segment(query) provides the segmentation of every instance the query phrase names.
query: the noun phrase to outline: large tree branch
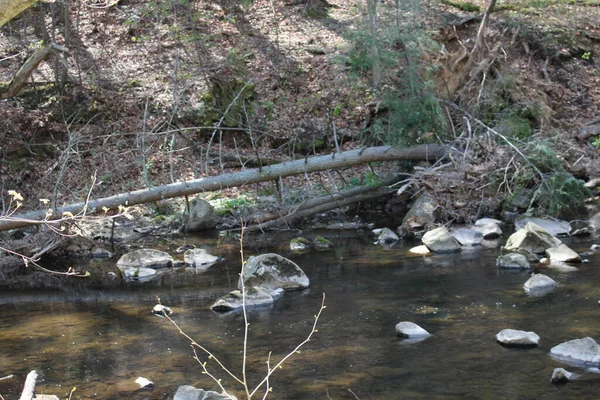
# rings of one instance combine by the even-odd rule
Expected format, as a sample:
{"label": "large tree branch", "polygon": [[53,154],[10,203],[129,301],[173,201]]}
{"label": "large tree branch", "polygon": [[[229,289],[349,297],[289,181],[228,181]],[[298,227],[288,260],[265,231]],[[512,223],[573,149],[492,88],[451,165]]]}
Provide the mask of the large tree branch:
{"label": "large tree branch", "polygon": [[[79,215],[100,211],[105,208],[116,209],[120,206],[127,206],[157,201],[164,199],[194,194],[206,191],[220,190],[226,188],[246,185],[300,174],[346,167],[373,162],[404,160],[425,160],[434,161],[446,155],[445,147],[438,145],[422,145],[408,148],[401,148],[388,146],[372,147],[297,160],[255,169],[246,170],[222,175],[169,184],[153,188],[124,193],[96,200],[69,205],[53,210],[52,217],[59,218],[66,212]],[[47,215],[47,210],[41,210],[13,216],[0,218],[0,231],[8,230],[35,224],[47,224],[52,222],[45,219]]]}

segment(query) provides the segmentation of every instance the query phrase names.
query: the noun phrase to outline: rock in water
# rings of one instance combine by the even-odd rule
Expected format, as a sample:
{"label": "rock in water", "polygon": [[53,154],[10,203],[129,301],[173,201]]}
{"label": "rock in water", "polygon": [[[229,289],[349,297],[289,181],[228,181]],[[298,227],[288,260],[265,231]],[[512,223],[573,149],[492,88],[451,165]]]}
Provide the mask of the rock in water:
{"label": "rock in water", "polygon": [[371,232],[377,236],[377,239],[376,244],[386,245],[390,245],[398,241],[400,239],[399,238],[391,229],[387,228],[382,228],[380,229],[375,229]]}
{"label": "rock in water", "polygon": [[196,268],[196,270],[204,271],[217,263],[219,259],[218,257],[210,254],[204,249],[199,248],[196,248],[185,251],[184,255],[184,259],[185,263],[192,267]]}
{"label": "rock in water", "polygon": [[553,347],[550,351],[550,355],[555,358],[562,361],[596,367],[600,366],[600,345],[593,339],[589,337],[581,338],[565,342]]}
{"label": "rock in water", "polygon": [[536,254],[544,253],[546,249],[558,246],[563,243],[551,234],[532,222],[529,223],[509,237],[505,246],[505,249],[510,251],[520,249],[526,250]]}
{"label": "rock in water", "polygon": [[557,284],[554,280],[547,276],[542,274],[534,274],[524,285],[524,289],[526,293],[532,296],[541,296],[551,292],[556,288]]}
{"label": "rock in water", "polygon": [[202,389],[197,389],[192,386],[185,385],[183,386],[179,386],[172,400],[238,400],[234,396],[222,394],[212,391],[206,391]]}
{"label": "rock in water", "polygon": [[212,206],[205,200],[197,196],[190,201],[189,208],[189,212],[184,213],[183,222],[183,232],[194,232],[212,229],[217,225],[217,216]]}
{"label": "rock in water", "polygon": [[315,249],[320,251],[327,250],[333,248],[333,243],[324,237],[322,236],[316,236],[313,240],[313,245]]}
{"label": "rock in water", "polygon": [[425,245],[432,251],[438,253],[445,253],[456,252],[460,251],[461,247],[460,243],[452,236],[446,227],[440,227],[427,232],[423,236],[422,240]]}
{"label": "rock in water", "polygon": [[496,261],[496,265],[498,268],[511,269],[530,269],[530,265],[526,257],[523,255],[515,253],[510,253],[498,257]]}
{"label": "rock in water", "polygon": [[171,267],[174,259],[167,253],[162,251],[151,249],[139,249],[123,255],[117,262],[116,266],[122,271],[129,268],[153,268],[151,269]]}
{"label": "rock in water", "polygon": [[422,232],[433,227],[434,223],[440,216],[441,210],[433,194],[424,192],[415,200],[410,209],[403,219],[401,226],[399,228],[400,235],[408,237],[419,236],[423,233]]}
{"label": "rock in water", "polygon": [[581,258],[579,254],[574,251],[564,244],[557,245],[559,246],[546,249],[546,254],[550,259],[551,261],[556,262],[560,262],[581,263]]}
{"label": "rock in water", "polygon": [[473,228],[459,228],[452,232],[452,236],[463,246],[480,246],[484,238],[483,234],[480,230]]}
{"label": "rock in water", "polygon": [[160,304],[156,304],[158,305],[155,305],[152,311],[153,314],[164,318],[165,315],[170,315],[174,312],[168,307],[164,306]]}
{"label": "rock in water", "polygon": [[522,218],[518,218],[515,222],[515,229],[520,230],[529,223],[532,223],[536,225],[553,236],[564,237],[568,236],[570,231],[571,231],[571,227],[569,223],[565,221],[553,219],[538,218],[530,217],[524,217]]}
{"label": "rock in water", "polygon": [[397,335],[402,337],[409,338],[422,338],[429,337],[430,333],[418,325],[412,322],[404,321],[396,324],[395,328]]}
{"label": "rock in water", "polygon": [[553,371],[551,379],[551,383],[566,383],[577,378],[577,375],[572,373],[568,371],[563,368],[555,368]]}
{"label": "rock in water", "polygon": [[[244,267],[243,276],[239,278],[244,280],[245,287],[260,287],[269,292],[279,288],[286,290],[297,290],[307,288],[310,283],[309,279],[301,268],[291,260],[274,253],[269,253],[249,258]],[[241,289],[241,282],[239,282],[237,287]]]}
{"label": "rock in water", "polygon": [[538,345],[540,338],[536,333],[519,330],[509,329],[505,329],[501,331],[496,335],[497,341],[503,345],[507,346],[524,347],[534,347]]}
{"label": "rock in water", "polygon": [[296,237],[290,241],[290,249],[294,252],[302,252],[307,251],[310,247],[310,242],[308,239],[301,237]]}
{"label": "rock in water", "polygon": [[502,230],[498,224],[494,223],[487,223],[489,224],[480,225],[476,225],[476,229],[480,231],[482,234],[484,239],[486,240],[495,239],[501,237],[503,234]]}
{"label": "rock in water", "polygon": [[138,377],[135,381],[140,387],[142,389],[149,389],[153,387],[154,387],[154,383],[146,378],[142,377]]}
{"label": "rock in water", "polygon": [[[226,312],[241,309],[244,305],[244,300],[241,291],[235,290],[217,300],[211,307],[212,310],[218,312]],[[245,307],[247,308],[271,305],[274,301],[274,296],[261,288],[253,287],[248,287],[246,290]],[[276,296],[278,293],[276,290],[275,292]]]}
{"label": "rock in water", "polygon": [[423,245],[419,245],[414,247],[409,250],[410,253],[421,255],[426,255],[431,253],[431,252],[427,246]]}

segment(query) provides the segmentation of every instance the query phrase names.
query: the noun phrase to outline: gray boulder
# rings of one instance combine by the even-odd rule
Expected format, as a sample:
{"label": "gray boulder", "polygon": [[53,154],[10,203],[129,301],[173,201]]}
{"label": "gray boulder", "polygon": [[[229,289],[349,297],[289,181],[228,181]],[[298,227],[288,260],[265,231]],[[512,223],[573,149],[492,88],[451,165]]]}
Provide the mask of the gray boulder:
{"label": "gray boulder", "polygon": [[377,236],[377,239],[376,244],[386,245],[390,245],[398,241],[400,239],[399,238],[391,229],[387,228],[381,228],[379,229],[375,229],[371,232]]}
{"label": "gray boulder", "polygon": [[600,366],[600,345],[593,339],[589,337],[581,338],[565,342],[553,347],[550,351],[551,356],[559,360],[571,363],[580,364],[596,367]]}
{"label": "gray boulder", "polygon": [[446,227],[440,227],[427,232],[423,235],[422,240],[425,245],[433,252],[440,253],[445,253],[456,252],[460,251],[461,247],[460,243],[452,236]]}
{"label": "gray boulder", "polygon": [[558,262],[581,263],[582,262],[580,255],[574,251],[564,244],[557,245],[559,246],[546,249],[546,254],[552,262]]}
{"label": "gray boulder", "polygon": [[484,238],[483,234],[480,230],[472,228],[459,228],[451,233],[454,238],[463,246],[476,246],[481,245]]}
{"label": "gray boulder", "polygon": [[590,218],[588,222],[590,227],[596,230],[596,231],[600,231],[600,212],[598,213],[597,213]]}
{"label": "gray boulder", "polygon": [[551,219],[528,217],[524,217],[522,218],[518,218],[515,222],[515,229],[519,230],[526,226],[529,223],[533,223],[549,233],[554,236],[560,237],[564,237],[568,236],[571,229],[569,222],[564,221],[555,219]]}
{"label": "gray boulder", "polygon": [[214,265],[219,261],[219,257],[209,254],[205,249],[197,248],[192,249],[188,250],[184,253],[184,260],[186,264],[192,267],[196,268],[197,271],[204,271]]}
{"label": "gray boulder", "polygon": [[499,225],[495,223],[487,223],[489,224],[477,225],[476,224],[476,229],[480,231],[482,234],[484,239],[486,240],[495,239],[501,237],[503,234],[503,232]]}
{"label": "gray boulder", "polygon": [[[217,300],[211,307],[212,311],[222,312],[226,312],[240,309],[245,305],[241,290],[235,290]],[[248,308],[270,305],[274,303],[274,296],[261,288],[257,287],[248,287],[246,290],[245,307]],[[274,294],[278,294],[276,290]]]}
{"label": "gray boulder", "polygon": [[100,247],[95,247],[91,252],[91,257],[96,259],[101,258],[110,258],[114,255],[110,251]]}
{"label": "gray boulder", "polygon": [[505,246],[505,250],[512,251],[518,249],[523,249],[531,252],[535,254],[544,253],[546,249],[560,245],[562,242],[544,229],[532,222],[530,222],[509,237]]}
{"label": "gray boulder", "polygon": [[[244,286],[248,287],[253,286],[262,288],[269,292],[279,288],[286,290],[295,290],[307,288],[310,283],[309,279],[301,268],[291,260],[274,253],[265,254],[249,258],[244,266],[243,275],[239,278],[244,280]],[[237,287],[241,289],[241,280]]]}
{"label": "gray boulder", "polygon": [[197,196],[190,201],[189,208],[189,212],[186,212],[183,217],[183,232],[194,232],[212,229],[217,225],[217,216],[212,206],[205,200]]}
{"label": "gray boulder", "polygon": [[403,219],[403,220],[399,229],[400,235],[408,237],[419,236],[426,230],[432,228],[441,215],[441,210],[434,195],[425,191],[416,199]]}
{"label": "gray boulder", "polygon": [[530,265],[526,257],[523,255],[515,253],[509,253],[504,255],[499,256],[496,261],[496,265],[498,268],[509,269],[530,269]]}
{"label": "gray boulder", "polygon": [[496,334],[496,340],[503,345],[507,346],[524,347],[536,347],[539,343],[540,337],[536,333],[529,331],[530,332],[519,330],[509,329],[505,329]]}
{"label": "gray boulder", "polygon": [[541,296],[551,292],[555,289],[557,285],[556,281],[545,275],[541,274],[536,274],[530,277],[524,285],[524,289],[526,293],[532,296]]}
{"label": "gray boulder", "polygon": [[173,400],[238,400],[234,396],[222,394],[212,391],[206,391],[202,389],[198,389],[192,386],[184,385],[178,387],[177,391],[174,396]]}
{"label": "gray boulder", "polygon": [[149,249],[139,249],[123,255],[117,262],[116,266],[123,272],[125,269],[150,268],[154,269],[159,268],[164,268],[172,266],[173,262],[173,258],[167,253],[159,250]]}
{"label": "gray boulder", "polygon": [[578,220],[574,220],[569,222],[571,229],[569,233],[570,236],[587,236],[591,234],[594,230],[588,223],[587,221]]}
{"label": "gray boulder", "polygon": [[397,335],[406,338],[425,338],[430,336],[430,333],[418,325],[412,322],[404,321],[396,324],[395,328]]}
{"label": "gray boulder", "polygon": [[575,272],[579,270],[579,268],[572,266],[569,265],[563,262],[550,262],[547,264],[547,268],[560,273],[566,273]]}

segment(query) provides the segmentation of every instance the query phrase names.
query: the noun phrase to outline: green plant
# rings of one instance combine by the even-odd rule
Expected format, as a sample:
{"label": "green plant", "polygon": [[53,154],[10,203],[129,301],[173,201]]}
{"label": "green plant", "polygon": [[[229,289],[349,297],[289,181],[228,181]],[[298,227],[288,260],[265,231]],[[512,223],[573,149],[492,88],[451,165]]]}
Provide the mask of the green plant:
{"label": "green plant", "polygon": [[597,147],[595,148],[600,148],[600,136],[599,136],[592,142],[592,146]]}
{"label": "green plant", "polygon": [[534,193],[532,203],[536,204],[537,208],[543,212],[556,217],[566,214],[571,215],[582,209],[585,199],[591,196],[591,191],[584,186],[584,182],[575,178],[566,172],[554,172],[548,177],[545,184],[541,184]]}

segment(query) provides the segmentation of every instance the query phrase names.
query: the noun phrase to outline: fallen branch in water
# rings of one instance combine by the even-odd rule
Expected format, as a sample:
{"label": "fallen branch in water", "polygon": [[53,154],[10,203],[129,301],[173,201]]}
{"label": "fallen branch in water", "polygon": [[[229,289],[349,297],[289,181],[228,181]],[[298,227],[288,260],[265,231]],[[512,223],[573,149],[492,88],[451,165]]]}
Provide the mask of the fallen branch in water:
{"label": "fallen branch in water", "polygon": [[23,391],[19,399],[20,400],[32,400],[34,396],[35,387],[38,375],[36,371],[37,370],[33,370],[27,375]]}

